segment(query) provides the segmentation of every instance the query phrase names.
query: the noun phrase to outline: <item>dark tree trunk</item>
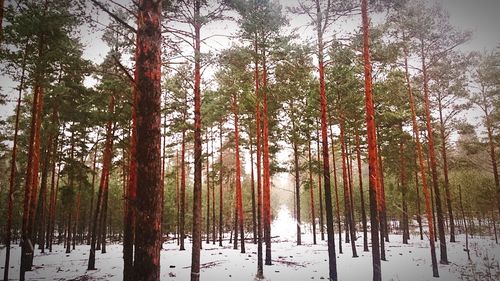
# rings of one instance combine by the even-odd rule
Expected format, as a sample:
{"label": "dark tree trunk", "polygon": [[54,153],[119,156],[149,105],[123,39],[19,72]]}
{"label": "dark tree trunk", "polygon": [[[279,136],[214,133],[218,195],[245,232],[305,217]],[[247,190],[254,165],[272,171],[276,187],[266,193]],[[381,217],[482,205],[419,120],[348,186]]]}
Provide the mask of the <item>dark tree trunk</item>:
{"label": "dark tree trunk", "polygon": [[299,161],[299,155],[297,142],[293,144],[294,156],[294,163],[295,181],[296,211],[296,215],[297,241],[297,245],[301,245],[301,224],[300,211],[301,213],[300,204],[300,194]]}
{"label": "dark tree trunk", "polygon": [[369,251],[368,245],[367,228],[367,222],[365,206],[363,187],[362,172],[361,154],[360,147],[359,133],[356,130],[355,142],[356,140],[356,155],[357,159],[358,175],[359,184],[360,196],[361,212],[361,216],[363,228],[363,247],[365,252]]}
{"label": "dark tree trunk", "polygon": [[[399,149],[400,157],[400,163],[399,167],[400,171],[400,186],[402,197],[402,224],[401,222],[402,236],[403,244],[408,244],[409,237],[408,222],[408,217],[407,198],[406,200],[407,193],[406,170],[406,165],[404,151],[405,153],[404,139],[402,136],[400,139],[400,151]],[[402,124],[400,124],[400,129],[402,133]]]}
{"label": "dark tree trunk", "polygon": [[317,158],[318,168],[319,170],[317,175],[318,179],[318,189],[319,207],[320,211],[319,224],[321,239],[323,241],[325,240],[324,231],[324,214],[323,199],[322,201],[323,196],[322,189],[323,191],[322,184],[321,171],[322,169],[321,164],[320,141],[320,136],[319,131],[316,131],[317,139],[316,143],[317,145]]}
{"label": "dark tree trunk", "polygon": [[340,115],[340,137],[342,160],[343,189],[344,191],[344,213],[346,225],[348,226],[349,231],[346,235],[346,239],[350,236],[350,240],[345,242],[349,243],[350,241],[352,250],[353,257],[358,257],[355,244],[355,237],[354,226],[352,218],[352,210],[350,190],[350,182],[347,165],[348,166],[346,142],[344,133],[345,129],[345,123],[343,110],[341,110]]}
{"label": "dark tree trunk", "polygon": [[378,159],[377,150],[376,129],[373,100],[372,87],[371,63],[369,45],[369,28],[368,5],[368,0],[362,0],[361,4],[362,20],[363,42],[363,55],[364,67],[365,89],[366,122],[367,132],[368,153],[369,171],[369,190],[370,212],[371,235],[372,245],[372,257],[373,281],[382,281],[379,241],[379,225],[378,214],[380,209],[380,205],[377,199],[379,191],[378,184]]}
{"label": "dark tree trunk", "polygon": [[209,157],[210,153],[209,149],[208,132],[208,128],[206,132],[207,152],[206,164],[207,186],[206,184],[207,188],[206,196],[207,200],[206,215],[206,244],[210,244],[210,183],[209,166],[210,168],[209,161]]}
{"label": "dark tree trunk", "polygon": [[[385,242],[389,242],[388,230],[387,217],[387,212],[385,198],[385,189],[383,161],[381,155],[381,146],[379,141],[378,144],[378,153],[379,161],[378,165],[379,169],[379,175],[380,191],[379,195],[380,203],[382,208],[380,217],[381,231],[381,237],[386,238],[381,243],[382,250],[381,252],[383,257],[385,256],[384,248]],[[385,258],[381,259],[385,260]],[[378,131],[377,134],[378,137]]]}
{"label": "dark tree trunk", "polygon": [[[108,208],[109,186],[109,173],[111,172],[107,171],[108,174],[106,178],[105,186],[103,191],[102,206],[102,211],[100,214],[100,225],[98,233],[101,238],[100,242],[101,248],[101,253],[106,253],[106,248],[107,226],[107,218]],[[114,129],[111,131],[114,132]]]}
{"label": "dark tree trunk", "polygon": [[[52,153],[51,174],[51,186],[48,218],[46,240],[46,246],[49,250],[49,252],[52,252],[52,247],[55,222],[55,213],[56,207],[55,209],[57,198],[57,189],[56,189],[59,177],[58,178],[59,169],[56,170],[56,165],[58,157],[58,137],[57,134],[53,145],[53,149],[54,153]],[[55,125],[57,121],[53,121]],[[57,174],[57,180],[55,179]]]}
{"label": "dark tree trunk", "polygon": [[[181,156],[181,170],[180,193],[180,224],[179,228],[180,236],[180,249],[181,251],[185,250],[184,239],[185,241],[185,223],[186,201],[186,180],[185,153],[186,133],[184,128],[182,132]],[[186,117],[186,113],[184,113],[184,117]]]}
{"label": "dark tree trunk", "polygon": [[[216,222],[215,199],[215,181],[213,178],[212,189],[212,242],[214,246],[216,242]],[[212,170],[212,174],[214,170],[214,143],[213,132],[212,130],[211,139],[211,150]],[[213,173],[212,176],[214,175]]]}
{"label": "dark tree trunk", "polygon": [[[92,180],[91,184],[92,184],[90,195],[91,197],[89,215],[89,223],[88,227],[89,231],[88,232],[88,238],[87,244],[90,245],[91,241],[91,234],[93,213],[94,205],[95,189],[96,169],[97,152],[98,148],[98,141],[97,141],[95,145],[95,150],[93,159],[92,170]],[[100,137],[98,136],[97,136],[97,140]]]}
{"label": "dark tree trunk", "polygon": [[449,219],[450,231],[450,242],[456,242],[455,235],[455,226],[451,196],[449,184],[448,168],[448,164],[446,146],[447,141],[445,129],[445,125],[443,117],[443,111],[441,99],[438,99],[438,104],[440,123],[441,150],[441,154],[443,162],[444,187],[445,188],[446,202]]}
{"label": "dark tree trunk", "polygon": [[271,216],[270,193],[270,171],[269,148],[269,126],[268,105],[267,98],[268,94],[267,83],[266,51],[264,47],[262,51],[263,61],[263,86],[262,99],[263,109],[262,113],[263,121],[263,136],[262,140],[263,152],[263,206],[264,228],[264,238],[266,246],[265,263],[267,265],[272,265],[271,256]]}
{"label": "dark tree trunk", "polygon": [[66,245],[66,252],[64,253],[71,253],[71,245],[72,235],[71,231],[72,223],[72,212],[71,210],[67,210],[68,219],[67,222],[67,228]]}
{"label": "dark tree trunk", "polygon": [[[132,87],[131,128],[130,138],[129,159],[128,171],[127,188],[125,200],[124,220],[123,253],[124,264],[123,275],[123,281],[134,281],[134,255],[135,211],[135,204],[137,189],[137,121],[138,91],[137,84],[133,84]],[[134,72],[134,80],[137,81],[138,77],[137,66]],[[134,56],[138,57],[138,47]]]}
{"label": "dark tree trunk", "polygon": [[[259,60],[258,49],[257,34],[255,34],[254,48],[255,56],[254,61],[255,65],[254,76],[255,82],[256,110],[256,164],[257,190],[257,270],[256,277],[261,279],[264,277],[263,272],[263,251],[262,238],[263,234],[262,230],[263,226],[263,220],[262,216],[263,214],[262,189],[261,166],[261,124],[260,115],[261,117],[260,98],[259,85],[260,85],[258,61]],[[222,153],[221,158],[222,160]]]}
{"label": "dark tree trunk", "polygon": [[[49,132],[49,136],[46,145],[47,149],[46,149],[44,157],[42,157],[43,162],[42,167],[42,172],[40,190],[38,208],[37,212],[38,220],[37,218],[38,232],[38,242],[41,253],[45,253],[45,234],[46,230],[47,202],[47,189],[49,169],[52,147],[53,132]],[[52,115],[52,120],[55,119],[53,110]]]}
{"label": "dark tree trunk", "polygon": [[157,196],[162,193],[161,172],[161,80],[161,29],[160,25],[161,17],[161,1],[139,0],[138,5],[137,50],[136,62],[137,80],[137,144],[136,148],[137,174],[137,191],[135,204],[136,210],[134,268],[136,280],[152,281],[160,279],[161,220],[161,197]]}
{"label": "dark tree trunk", "polygon": [[337,170],[336,165],[335,149],[333,131],[331,127],[330,128],[330,134],[332,146],[332,162],[333,166],[334,186],[335,191],[336,209],[336,215],[338,227],[339,239],[338,238],[339,244],[339,253],[341,254],[343,253],[342,248],[342,230],[341,226],[340,209],[338,190]]}
{"label": "dark tree trunk", "polygon": [[313,238],[313,244],[317,245],[316,232],[315,209],[314,204],[315,206],[314,193],[314,184],[312,174],[312,169],[311,144],[311,140],[312,139],[308,138],[308,160],[309,178],[310,198],[310,206],[311,210],[310,211],[311,215],[311,219]]}
{"label": "dark tree trunk", "polygon": [[[53,239],[55,228],[55,224],[57,205],[57,195],[59,190],[60,176],[59,178],[61,167],[59,163],[57,170],[57,178],[58,179],[54,180],[54,173],[52,176],[52,183],[50,184],[54,185],[55,183],[55,191],[53,195],[53,205],[51,213],[51,222],[50,237],[49,242],[50,240],[49,252],[53,251],[52,250]],[[58,237],[58,243],[62,242],[61,241],[61,236],[60,225],[59,224],[58,227],[59,232]],[[64,124],[61,133],[61,143],[63,143],[64,135],[64,129],[65,131]],[[54,157],[53,170],[53,174],[55,170],[55,162],[57,162],[57,153]],[[59,152],[62,152],[63,147],[61,144],[59,147]],[[56,144],[56,147],[58,147],[58,144]]]}
{"label": "dark tree trunk", "polygon": [[179,197],[180,197],[179,184],[179,152],[177,148],[176,155],[176,170],[175,177],[176,193],[175,197],[176,207],[176,236],[177,244],[179,247],[180,243],[180,209],[179,211],[180,206]]}
{"label": "dark tree trunk", "polygon": [[244,223],[243,208],[242,197],[241,174],[241,169],[239,149],[239,127],[238,129],[239,124],[238,117],[239,111],[238,106],[239,108],[238,101],[236,95],[234,95],[233,98],[234,127],[235,143],[235,161],[236,169],[235,173],[236,183],[237,206],[240,237],[241,249],[241,253],[245,253],[245,245],[244,240],[245,242],[244,231]]}
{"label": "dark tree trunk", "polygon": [[423,41],[421,53],[422,65],[424,96],[424,105],[426,117],[426,122],[429,152],[432,177],[433,187],[436,203],[437,220],[440,244],[440,264],[448,264],[447,250],[444,226],[444,219],[442,209],[441,198],[438,179],[436,158],[434,144],[434,140],[430,108],[429,93],[428,88],[427,67],[425,59],[424,48]]}
{"label": "dark tree trunk", "polygon": [[194,111],[194,178],[193,205],[192,248],[191,281],[198,281],[200,278],[200,250],[202,242],[201,234],[202,214],[202,159],[201,122],[201,91],[200,87],[201,79],[201,73],[200,75],[201,65],[200,49],[201,43],[200,37],[201,21],[200,14],[201,0],[194,0],[194,19],[193,23],[194,29]]}
{"label": "dark tree trunk", "polygon": [[220,168],[219,175],[219,246],[221,247],[223,246],[222,242],[223,234],[223,172],[223,137],[223,126],[222,128],[223,123],[221,119],[220,121],[219,127],[220,133],[220,159],[219,164]]}
{"label": "dark tree trunk", "polygon": [[251,170],[251,193],[252,199],[251,197],[252,209],[252,215],[253,243],[257,245],[257,233],[256,212],[255,191],[254,166],[252,137],[250,134],[250,128],[249,130],[249,140],[250,156],[250,160],[251,166],[250,164]]}
{"label": "dark tree trunk", "polygon": [[470,256],[469,245],[468,228],[463,205],[462,198],[461,185],[459,185],[459,194],[460,208],[462,215],[462,219],[463,217],[465,231],[466,241],[466,247],[465,251],[467,252],[467,256],[469,261],[471,260]]}
{"label": "dark tree trunk", "polygon": [[[16,169],[17,147],[17,141],[19,129],[19,121],[22,92],[24,82],[25,66],[23,61],[23,66],[20,85],[19,86],[19,92],[16,109],[15,125],[13,142],[13,146],[11,160],[9,183],[8,204],[7,213],[7,217],[5,237],[5,242],[6,252],[4,270],[4,281],[7,281],[9,276],[10,250],[12,230],[12,217],[13,211],[14,191],[16,176]],[[3,17],[3,5],[2,6],[2,15]],[[3,4],[3,0],[1,0],[2,4]],[[1,27],[1,20],[0,25]]]}
{"label": "dark tree trunk", "polygon": [[[109,171],[111,163],[112,154],[113,132],[113,123],[110,117],[107,122],[106,129],[106,139],[104,148],[103,159],[103,164],[102,168],[98,194],[96,205],[96,209],[94,213],[94,222],[92,226],[91,242],[89,258],[87,270],[95,270],[95,255],[97,240],[99,233],[100,222],[100,218],[103,207],[104,196],[105,188],[107,188],[107,183],[109,179]],[[112,114],[114,111],[114,98],[115,97],[111,96],[108,106],[108,114]]]}

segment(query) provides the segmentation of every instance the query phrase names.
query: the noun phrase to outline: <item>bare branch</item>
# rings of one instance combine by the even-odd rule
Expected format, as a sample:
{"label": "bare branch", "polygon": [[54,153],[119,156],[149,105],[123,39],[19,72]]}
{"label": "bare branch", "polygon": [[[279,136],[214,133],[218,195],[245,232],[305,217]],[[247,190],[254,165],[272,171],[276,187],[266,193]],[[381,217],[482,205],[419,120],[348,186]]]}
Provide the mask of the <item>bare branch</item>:
{"label": "bare branch", "polygon": [[137,33],[137,30],[133,27],[131,26],[112,12],[101,3],[97,0],[89,0],[105,12],[116,21],[123,25],[124,27],[128,29],[134,33]]}

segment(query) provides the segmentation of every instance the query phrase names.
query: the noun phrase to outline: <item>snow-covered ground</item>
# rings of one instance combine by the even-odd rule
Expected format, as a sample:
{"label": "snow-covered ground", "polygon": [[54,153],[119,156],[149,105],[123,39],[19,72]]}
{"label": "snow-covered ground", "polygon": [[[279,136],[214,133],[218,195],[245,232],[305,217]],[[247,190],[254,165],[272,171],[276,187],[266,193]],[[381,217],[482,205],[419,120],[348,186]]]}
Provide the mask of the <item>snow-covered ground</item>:
{"label": "snow-covered ground", "polygon": [[[447,243],[450,265],[439,265],[440,279],[432,278],[429,244],[427,240],[422,241],[416,236],[412,237],[409,245],[402,245],[400,236],[394,235],[390,237],[391,242],[386,244],[387,261],[382,262],[383,280],[419,281],[432,280],[448,281],[455,280],[500,280],[500,246],[488,238],[478,238],[470,239],[470,245],[472,262],[468,262],[464,246],[465,237],[459,234],[457,243]],[[279,281],[306,280],[328,280],[328,262],[326,241],[321,241],[318,234],[318,245],[312,245],[312,236],[304,233],[302,240],[305,245],[295,246],[295,223],[283,208],[272,225],[272,235],[280,237],[273,239],[272,250],[273,266],[264,266],[264,273],[266,280]],[[122,280],[122,244],[107,245],[108,254],[97,253],[96,265],[98,269],[94,271],[86,271],[89,246],[79,246],[69,254],[65,254],[64,248],[58,245],[54,247],[54,252],[45,254],[35,253],[34,270],[26,274],[27,280]],[[202,268],[201,273],[201,280],[254,280],[256,269],[256,245],[246,242],[246,253],[242,254],[239,250],[233,250],[228,241],[224,241],[224,248],[204,242],[201,257]],[[359,258],[352,258],[350,244],[343,244],[344,254],[337,254],[337,263],[339,280],[371,280],[372,273],[371,262],[371,253],[362,251],[362,238],[356,242]],[[161,255],[161,280],[190,280],[191,244],[187,243],[185,251],[179,251],[175,242],[165,243]],[[19,259],[20,249],[17,245],[12,247],[10,277],[14,280],[19,278]],[[0,253],[0,266],[4,266],[5,248]]]}

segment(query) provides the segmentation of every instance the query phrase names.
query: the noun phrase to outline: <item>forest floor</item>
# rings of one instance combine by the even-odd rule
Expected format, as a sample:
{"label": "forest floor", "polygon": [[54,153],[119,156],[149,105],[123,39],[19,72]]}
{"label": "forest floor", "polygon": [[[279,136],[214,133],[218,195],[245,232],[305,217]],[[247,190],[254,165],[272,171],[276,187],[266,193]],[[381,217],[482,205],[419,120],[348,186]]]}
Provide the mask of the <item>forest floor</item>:
{"label": "forest floor", "polygon": [[[382,261],[382,270],[383,280],[419,281],[432,280],[438,281],[469,280],[491,281],[500,280],[500,247],[491,237],[473,238],[469,240],[471,261],[467,261],[467,255],[464,249],[465,235],[458,235],[456,243],[447,243],[450,265],[439,265],[440,278],[432,278],[429,244],[425,236],[422,242],[418,236],[413,236],[408,245],[402,244],[400,235],[390,235],[390,242],[386,244],[387,261]],[[264,267],[265,279],[273,281],[328,280],[328,258],[326,241],[322,241],[318,232],[318,245],[312,245],[312,236],[308,234],[303,235],[303,245],[295,246],[295,225],[290,223],[291,218],[284,219],[280,215],[273,224],[273,234],[272,255],[273,265]],[[25,273],[28,280],[122,280],[123,261],[121,244],[112,244],[107,246],[107,254],[96,253],[96,271],[86,271],[89,249],[88,245],[78,246],[70,254],[66,254],[62,245],[55,245],[52,253],[41,254],[38,249],[35,255],[33,271]],[[226,239],[223,247],[203,242],[203,249],[201,253],[201,280],[226,280],[249,281],[254,280],[256,271],[257,247],[250,240],[245,244],[247,253],[243,254],[238,250],[234,250]],[[359,258],[352,258],[351,244],[343,243],[343,254],[338,253],[338,236],[336,236],[337,264],[339,280],[372,280],[371,252],[362,252],[362,234],[358,233],[357,248]],[[175,240],[165,243],[161,252],[161,280],[190,280],[191,244],[186,238],[186,251],[179,251]],[[11,268],[10,275],[13,280],[19,279],[19,260],[20,248],[14,244],[11,253]],[[0,266],[4,266],[5,248],[0,253]]]}

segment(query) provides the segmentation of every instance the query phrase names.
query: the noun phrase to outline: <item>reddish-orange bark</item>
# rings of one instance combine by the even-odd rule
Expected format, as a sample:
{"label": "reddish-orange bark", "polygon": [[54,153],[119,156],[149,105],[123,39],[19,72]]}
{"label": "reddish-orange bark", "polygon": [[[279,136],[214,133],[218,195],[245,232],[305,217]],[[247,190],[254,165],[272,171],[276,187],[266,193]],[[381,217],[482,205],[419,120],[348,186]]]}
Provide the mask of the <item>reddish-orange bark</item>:
{"label": "reddish-orange bark", "polygon": [[433,189],[435,197],[438,229],[440,244],[440,264],[448,264],[445,230],[440,191],[437,172],[437,163],[434,145],[434,140],[430,108],[429,91],[428,86],[427,67],[423,41],[421,47],[422,70],[423,78],[424,100],[424,106],[426,118],[427,137],[428,145],[428,151],[430,159],[430,165],[432,177]]}
{"label": "reddish-orange bark", "polygon": [[424,161],[422,147],[420,142],[419,133],[419,128],[416,119],[416,114],[415,103],[410,80],[409,77],[407,57],[407,51],[405,47],[404,51],[405,59],[405,71],[406,81],[408,92],[412,117],[412,126],[414,134],[415,139],[415,143],[417,150],[417,154],[419,167],[425,200],[425,206],[428,223],[429,233],[429,239],[431,251],[431,256],[433,275],[435,277],[439,277],[436,254],[435,249],[433,220],[431,204],[430,193],[429,189],[427,185],[427,178],[426,169],[424,165]]}
{"label": "reddish-orange bark", "polygon": [[162,1],[148,0],[139,0],[137,4],[138,10],[137,43],[137,54],[136,59],[137,77],[136,81],[138,90],[137,107],[137,148],[136,152],[137,168],[137,189],[135,204],[135,235],[134,274],[142,280],[149,281],[160,279],[161,224],[161,199],[158,195],[162,193],[161,172],[161,66],[161,21]]}
{"label": "reddish-orange bark", "polygon": [[321,8],[319,0],[316,0],[316,6],[317,24],[316,22],[317,35],[319,78],[320,85],[319,89],[321,129],[322,151],[323,173],[325,197],[325,206],[327,229],[327,236],[329,263],[329,279],[337,281],[337,270],[334,235],[333,223],[333,215],[331,197],[330,169],[329,158],[329,152],[327,128],[327,102],[325,80],[324,49],[323,36],[323,21]]}
{"label": "reddish-orange bark", "polygon": [[377,163],[378,159],[376,137],[376,130],[373,99],[372,88],[372,70],[369,45],[369,28],[368,5],[368,0],[362,0],[361,5],[363,41],[363,55],[364,67],[365,89],[365,101],[366,121],[367,133],[369,172],[369,192],[371,229],[372,253],[373,281],[381,281],[381,268],[379,242],[379,226],[378,213],[380,210],[380,206],[377,201],[379,195],[378,186],[378,167]]}

